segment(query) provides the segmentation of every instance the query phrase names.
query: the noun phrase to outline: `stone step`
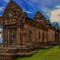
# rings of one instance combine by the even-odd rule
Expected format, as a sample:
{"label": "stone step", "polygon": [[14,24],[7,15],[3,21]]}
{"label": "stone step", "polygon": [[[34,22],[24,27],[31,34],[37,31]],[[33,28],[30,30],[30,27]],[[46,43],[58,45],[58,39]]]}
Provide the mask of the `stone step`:
{"label": "stone step", "polygon": [[17,49],[15,48],[1,48],[0,46],[0,53],[3,53],[1,52],[6,53],[15,53]]}
{"label": "stone step", "polygon": [[32,51],[30,52],[25,52],[21,53],[20,51],[20,53],[16,53],[17,56],[29,56],[34,54],[38,52],[36,51]]}
{"label": "stone step", "polygon": [[2,51],[3,53],[9,51],[7,50],[0,50],[0,54]]}
{"label": "stone step", "polygon": [[0,60],[14,60],[14,59],[16,55],[11,53],[0,53]]}

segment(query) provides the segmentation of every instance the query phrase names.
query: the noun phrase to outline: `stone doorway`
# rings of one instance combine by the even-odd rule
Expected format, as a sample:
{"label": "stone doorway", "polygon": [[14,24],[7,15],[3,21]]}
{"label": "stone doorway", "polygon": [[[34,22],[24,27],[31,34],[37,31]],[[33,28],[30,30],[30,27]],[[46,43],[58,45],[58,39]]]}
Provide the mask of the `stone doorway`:
{"label": "stone doorway", "polygon": [[12,45],[14,46],[16,43],[17,31],[16,29],[8,29],[8,31],[7,36],[8,34],[7,39],[8,41],[7,42],[9,46],[13,46]]}

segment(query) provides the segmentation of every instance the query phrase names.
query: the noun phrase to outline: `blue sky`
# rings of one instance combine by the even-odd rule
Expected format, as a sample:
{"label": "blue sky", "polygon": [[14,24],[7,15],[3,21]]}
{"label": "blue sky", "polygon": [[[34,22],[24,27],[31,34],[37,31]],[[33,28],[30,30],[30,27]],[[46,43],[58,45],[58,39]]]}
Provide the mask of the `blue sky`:
{"label": "blue sky", "polygon": [[[23,10],[27,12],[28,16],[32,18],[35,14],[37,10],[41,10],[40,11],[45,17],[51,21],[51,23],[56,22],[58,22],[60,28],[60,0],[14,0],[19,6],[20,4],[20,6]],[[4,10],[6,6],[10,0],[0,0],[0,15],[2,15]]]}

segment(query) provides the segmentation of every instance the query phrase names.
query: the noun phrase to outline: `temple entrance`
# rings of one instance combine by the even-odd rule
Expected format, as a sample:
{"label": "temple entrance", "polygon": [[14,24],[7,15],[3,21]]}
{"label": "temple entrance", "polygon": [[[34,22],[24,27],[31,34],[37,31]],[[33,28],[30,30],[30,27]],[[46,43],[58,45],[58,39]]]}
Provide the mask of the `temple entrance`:
{"label": "temple entrance", "polygon": [[16,35],[16,29],[8,29],[8,45],[15,45],[16,44],[15,40],[16,42],[16,37],[17,33]]}

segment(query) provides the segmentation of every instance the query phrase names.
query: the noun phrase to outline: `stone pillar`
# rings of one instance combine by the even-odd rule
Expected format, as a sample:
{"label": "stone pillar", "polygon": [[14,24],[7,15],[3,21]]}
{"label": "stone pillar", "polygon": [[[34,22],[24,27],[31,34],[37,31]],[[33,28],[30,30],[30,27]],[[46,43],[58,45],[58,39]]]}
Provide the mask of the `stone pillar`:
{"label": "stone pillar", "polygon": [[6,47],[8,47],[8,32],[7,34],[8,31],[6,27]]}
{"label": "stone pillar", "polygon": [[19,28],[17,28],[17,45],[20,45],[21,43],[21,41],[20,41],[22,37],[21,36],[21,29]]}
{"label": "stone pillar", "polygon": [[3,45],[4,47],[8,47],[8,43],[7,36],[8,38],[7,33],[7,29],[5,28],[3,28]]}
{"label": "stone pillar", "polygon": [[7,34],[8,32],[8,38],[7,36],[8,40],[8,44],[10,47],[10,33],[8,29]]}
{"label": "stone pillar", "polygon": [[38,44],[39,40],[39,34],[38,33],[39,31],[36,27],[36,41]]}
{"label": "stone pillar", "polygon": [[36,27],[34,30],[34,40],[35,38],[34,42],[36,42]]}
{"label": "stone pillar", "polygon": [[44,31],[44,41],[46,44],[47,40],[46,35],[46,31]]}
{"label": "stone pillar", "polygon": [[3,41],[3,45],[5,48],[6,44],[6,30],[7,29],[3,28],[3,35],[2,33]]}
{"label": "stone pillar", "polygon": [[36,29],[32,28],[31,32],[32,30],[31,35],[32,42],[35,42],[35,37],[36,33],[35,35],[35,30]]}
{"label": "stone pillar", "polygon": [[46,35],[47,43],[49,38],[48,39],[49,34],[48,36],[48,31],[46,31]]}
{"label": "stone pillar", "polygon": [[26,33],[26,29],[23,29],[22,34],[23,44],[25,44],[27,40]]}
{"label": "stone pillar", "polygon": [[42,42],[42,30],[40,28],[40,42]]}
{"label": "stone pillar", "polygon": [[34,28],[34,43],[36,40],[36,28]]}
{"label": "stone pillar", "polygon": [[38,44],[40,41],[40,30],[38,28]]}
{"label": "stone pillar", "polygon": [[39,34],[38,32],[39,36],[39,42],[41,42],[40,39],[41,41],[40,30],[39,28]]}
{"label": "stone pillar", "polygon": [[15,33],[14,42],[14,46],[18,45],[17,44],[17,29],[13,29],[15,30],[15,31],[14,35]]}
{"label": "stone pillar", "polygon": [[52,41],[53,36],[52,35],[52,30],[50,28],[49,35],[49,41]]}

